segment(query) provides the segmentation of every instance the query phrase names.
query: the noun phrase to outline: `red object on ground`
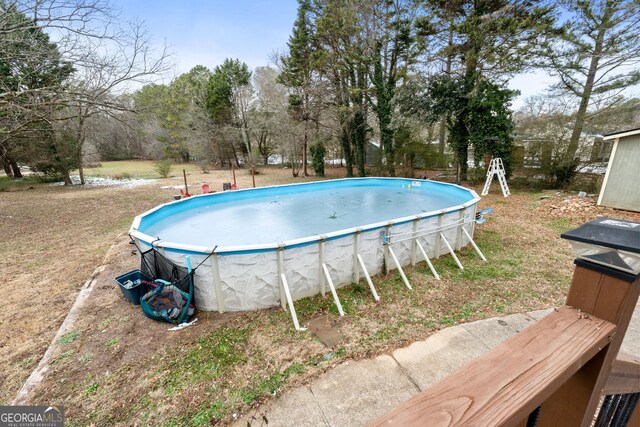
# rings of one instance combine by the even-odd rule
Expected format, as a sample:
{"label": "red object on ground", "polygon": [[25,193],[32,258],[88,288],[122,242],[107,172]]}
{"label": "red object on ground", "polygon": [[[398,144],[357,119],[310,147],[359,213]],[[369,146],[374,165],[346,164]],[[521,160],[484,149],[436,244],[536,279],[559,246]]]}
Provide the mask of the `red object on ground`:
{"label": "red object on ground", "polygon": [[231,190],[236,190],[237,188],[237,187],[235,183],[231,185]]}
{"label": "red object on ground", "polygon": [[211,190],[210,189],[209,185],[205,183],[205,184],[202,185],[202,190],[203,194],[207,194],[215,192]]}
{"label": "red object on ground", "polygon": [[187,191],[186,193],[183,189],[180,189],[180,193],[183,199],[184,198],[191,197],[191,193],[190,195]]}

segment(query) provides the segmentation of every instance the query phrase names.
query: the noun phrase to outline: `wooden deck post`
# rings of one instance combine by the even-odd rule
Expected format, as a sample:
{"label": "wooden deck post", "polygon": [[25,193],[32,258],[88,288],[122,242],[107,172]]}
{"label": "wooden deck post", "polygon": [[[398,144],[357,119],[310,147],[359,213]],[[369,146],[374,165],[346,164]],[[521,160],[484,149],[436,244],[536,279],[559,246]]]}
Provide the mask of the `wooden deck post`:
{"label": "wooden deck post", "polygon": [[592,315],[616,325],[616,332],[610,343],[606,346],[567,381],[542,404],[538,426],[590,426],[602,391],[606,382],[613,363],[617,355],[638,299],[640,288],[640,279],[636,276],[619,272],[610,268],[576,259],[576,265],[566,304],[581,310],[584,316]]}

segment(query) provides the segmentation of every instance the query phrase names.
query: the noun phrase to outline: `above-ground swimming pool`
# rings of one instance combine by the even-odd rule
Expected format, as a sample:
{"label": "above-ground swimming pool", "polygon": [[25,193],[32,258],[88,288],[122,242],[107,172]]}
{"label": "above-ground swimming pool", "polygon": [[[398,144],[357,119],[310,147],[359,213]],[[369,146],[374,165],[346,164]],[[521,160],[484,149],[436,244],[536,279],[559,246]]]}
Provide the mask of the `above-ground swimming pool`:
{"label": "above-ground swimming pool", "polygon": [[369,276],[400,265],[412,263],[424,258],[422,248],[430,259],[448,251],[448,245],[457,249],[468,244],[472,235],[478,197],[474,191],[454,185],[430,181],[395,178],[354,178],[231,191],[196,196],[162,205],[135,218],[129,233],[140,247],[153,246],[177,264],[185,265],[185,256],[189,255],[194,266],[204,262],[195,272],[195,300],[197,308],[205,310],[234,311],[284,305],[288,296],[293,300],[324,292],[327,281],[338,287],[357,281],[365,268]]}

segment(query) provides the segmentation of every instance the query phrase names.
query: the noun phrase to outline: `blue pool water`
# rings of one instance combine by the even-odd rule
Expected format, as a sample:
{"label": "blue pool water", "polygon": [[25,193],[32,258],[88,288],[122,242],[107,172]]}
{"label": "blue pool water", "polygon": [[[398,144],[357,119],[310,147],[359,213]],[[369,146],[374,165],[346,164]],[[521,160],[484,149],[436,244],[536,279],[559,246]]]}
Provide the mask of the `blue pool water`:
{"label": "blue pool water", "polygon": [[217,245],[222,247],[276,243],[353,228],[409,216],[427,213],[463,204],[473,199],[476,195],[463,188],[435,182],[410,180],[402,179],[369,178],[328,181],[307,184],[260,188],[242,191],[233,191],[192,198],[167,205],[142,217],[138,231],[174,243],[212,247]]}

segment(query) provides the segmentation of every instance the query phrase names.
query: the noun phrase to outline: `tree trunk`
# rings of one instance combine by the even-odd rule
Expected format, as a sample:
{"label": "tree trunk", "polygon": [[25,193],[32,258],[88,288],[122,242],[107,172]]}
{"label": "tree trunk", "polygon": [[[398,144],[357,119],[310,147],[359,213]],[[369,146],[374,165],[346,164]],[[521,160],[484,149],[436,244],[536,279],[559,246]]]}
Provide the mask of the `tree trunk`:
{"label": "tree trunk", "polygon": [[12,178],[13,178],[13,173],[10,165],[8,160],[5,158],[2,159],[3,167],[3,168],[7,177]]}
{"label": "tree trunk", "polygon": [[468,145],[461,145],[458,149],[459,164],[459,168],[460,172],[459,171],[458,181],[462,181],[467,180],[468,164],[467,165],[468,153]]}
{"label": "tree trunk", "polygon": [[307,177],[309,176],[307,168],[307,161],[308,139],[308,120],[305,120],[304,125],[303,145],[302,150],[302,160],[303,166],[302,170],[303,174],[303,177]]}
{"label": "tree trunk", "polygon": [[586,115],[598,68],[599,60],[602,54],[604,38],[606,31],[609,27],[609,21],[611,14],[611,5],[609,1],[606,4],[602,22],[600,26],[594,47],[594,51],[592,56],[579,107],[577,112],[574,126],[564,158],[565,164],[568,165],[574,161],[579,145],[580,137],[585,123]]}
{"label": "tree trunk", "polygon": [[467,163],[468,157],[469,138],[470,138],[468,121],[470,112],[469,104],[473,96],[478,78],[478,49],[471,52],[465,60],[465,68],[464,85],[467,102],[464,107],[457,114],[456,121],[452,130],[450,138],[455,146],[459,166],[458,181],[466,180],[468,167]]}
{"label": "tree trunk", "polygon": [[466,109],[459,112],[456,118],[452,132],[455,137],[452,137],[453,148],[454,148],[456,155],[456,160],[458,164],[457,171],[457,181],[462,181],[467,179],[467,173],[468,143],[469,135],[466,123],[468,113]]}
{"label": "tree trunk", "polygon": [[345,161],[346,175],[348,177],[353,177],[353,162],[350,144],[350,137],[346,127],[346,123],[344,123],[342,127],[341,138],[343,152]]}
{"label": "tree trunk", "polygon": [[80,185],[85,185],[84,172],[83,168],[82,161],[79,163],[78,172],[79,170]]}
{"label": "tree trunk", "polygon": [[411,154],[407,153],[404,157],[404,163],[405,177],[410,178],[414,178],[415,173],[414,164],[415,158],[415,154]]}
{"label": "tree trunk", "polygon": [[443,155],[445,150],[446,142],[446,116],[443,115],[439,123],[439,137],[438,150],[440,155]]}
{"label": "tree trunk", "polygon": [[393,93],[392,83],[393,79],[389,76],[389,82],[385,77],[382,63],[383,59],[380,55],[380,50],[382,48],[379,44],[375,53],[379,56],[374,64],[374,72],[372,82],[376,90],[377,104],[375,108],[379,124],[380,138],[380,143],[384,153],[384,158],[386,161],[386,165],[389,176],[395,177],[395,149],[393,145],[394,141],[393,139],[394,133],[391,127],[392,108],[391,105]]}
{"label": "tree trunk", "polygon": [[[453,45],[453,20],[450,20],[449,25],[448,53],[446,59],[445,72],[447,76],[451,75],[452,64],[453,56],[451,52],[451,48]],[[439,145],[438,147],[440,155],[443,155],[445,150],[446,144],[446,128],[447,116],[443,115],[440,121],[439,126]]]}
{"label": "tree trunk", "polygon": [[79,170],[80,185],[85,185],[84,173],[82,165],[83,159],[83,146],[85,137],[84,128],[84,119],[85,119],[82,108],[82,104],[80,104],[79,111],[78,123],[77,146],[77,151]]}
{"label": "tree trunk", "polygon": [[63,177],[65,186],[69,186],[73,184],[72,181],[70,177],[69,171],[66,171],[66,170],[62,172]]}
{"label": "tree trunk", "polygon": [[11,159],[10,158],[9,163],[13,173],[13,178],[16,179],[23,178],[23,176],[18,165],[17,164],[15,160]]}

